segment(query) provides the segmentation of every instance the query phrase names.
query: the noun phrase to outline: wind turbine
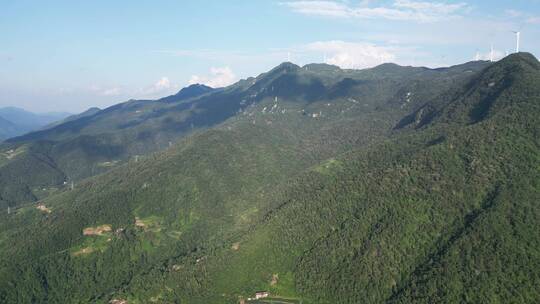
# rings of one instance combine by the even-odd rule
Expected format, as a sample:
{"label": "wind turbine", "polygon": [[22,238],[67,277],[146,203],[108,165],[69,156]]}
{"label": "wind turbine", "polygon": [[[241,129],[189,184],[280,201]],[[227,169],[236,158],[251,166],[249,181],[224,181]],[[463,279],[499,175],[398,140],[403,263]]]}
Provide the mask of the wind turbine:
{"label": "wind turbine", "polygon": [[512,31],[516,36],[516,53],[519,53],[520,43],[520,31]]}
{"label": "wind turbine", "polygon": [[490,55],[490,62],[493,62],[494,60],[494,54],[493,43],[491,44]]}

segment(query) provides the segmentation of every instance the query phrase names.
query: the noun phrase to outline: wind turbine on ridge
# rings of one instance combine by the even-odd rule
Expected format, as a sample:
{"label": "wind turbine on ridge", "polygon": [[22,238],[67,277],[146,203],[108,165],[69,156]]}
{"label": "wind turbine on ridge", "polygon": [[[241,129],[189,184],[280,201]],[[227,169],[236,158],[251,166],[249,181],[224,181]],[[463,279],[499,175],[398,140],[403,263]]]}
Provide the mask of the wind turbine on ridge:
{"label": "wind turbine on ridge", "polygon": [[516,53],[519,53],[520,45],[520,36],[521,32],[519,30],[517,31],[512,31],[516,36]]}

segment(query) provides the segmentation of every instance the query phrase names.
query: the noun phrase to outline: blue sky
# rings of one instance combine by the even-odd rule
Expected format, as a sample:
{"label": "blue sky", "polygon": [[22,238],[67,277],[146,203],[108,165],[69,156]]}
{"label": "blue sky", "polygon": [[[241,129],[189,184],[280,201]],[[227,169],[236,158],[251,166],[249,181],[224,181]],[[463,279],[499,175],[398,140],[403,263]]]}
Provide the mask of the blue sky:
{"label": "blue sky", "polygon": [[540,56],[540,0],[488,1],[375,0],[353,1],[236,0],[224,1],[54,1],[0,0],[0,106],[19,106],[36,112],[59,111],[78,112],[92,106],[104,107],[133,98],[154,98],[170,94],[191,83],[199,82],[214,86],[228,85],[241,78],[257,75],[288,59],[298,64],[324,61],[347,68],[367,68],[384,62],[435,67],[452,65],[479,58],[487,60],[493,43],[495,60],[515,50],[515,37],[511,30],[522,30],[521,50]]}

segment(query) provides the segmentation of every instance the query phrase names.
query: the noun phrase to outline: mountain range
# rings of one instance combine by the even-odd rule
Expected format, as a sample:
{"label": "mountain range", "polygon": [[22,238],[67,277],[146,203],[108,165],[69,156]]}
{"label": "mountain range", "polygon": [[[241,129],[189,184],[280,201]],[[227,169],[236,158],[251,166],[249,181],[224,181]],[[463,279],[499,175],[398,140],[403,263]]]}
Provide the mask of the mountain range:
{"label": "mountain range", "polygon": [[[0,148],[0,303],[504,303],[538,303],[540,278],[540,62],[529,53],[516,53],[496,62],[476,61],[446,68],[433,69],[384,64],[371,69],[350,70],[324,64],[297,65],[286,62],[267,72],[218,90],[196,84],[160,100],[133,100],[101,110],[96,109],[35,132],[8,139]],[[257,292],[270,297],[254,299]]]}
{"label": "mountain range", "polygon": [[36,114],[16,107],[5,107],[0,109],[0,141],[8,138],[17,136],[46,127],[50,124],[62,120],[72,114],[66,112]]}

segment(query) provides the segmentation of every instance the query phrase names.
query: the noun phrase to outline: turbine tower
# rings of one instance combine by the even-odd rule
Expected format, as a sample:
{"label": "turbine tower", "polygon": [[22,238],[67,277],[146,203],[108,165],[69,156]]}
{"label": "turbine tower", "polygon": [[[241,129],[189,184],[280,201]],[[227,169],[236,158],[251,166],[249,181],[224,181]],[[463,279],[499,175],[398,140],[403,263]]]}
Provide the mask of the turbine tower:
{"label": "turbine tower", "polygon": [[491,44],[490,55],[490,62],[493,62],[494,60],[494,53],[493,44]]}
{"label": "turbine tower", "polygon": [[520,45],[520,31],[513,31],[513,32],[516,36],[516,53],[519,53]]}

